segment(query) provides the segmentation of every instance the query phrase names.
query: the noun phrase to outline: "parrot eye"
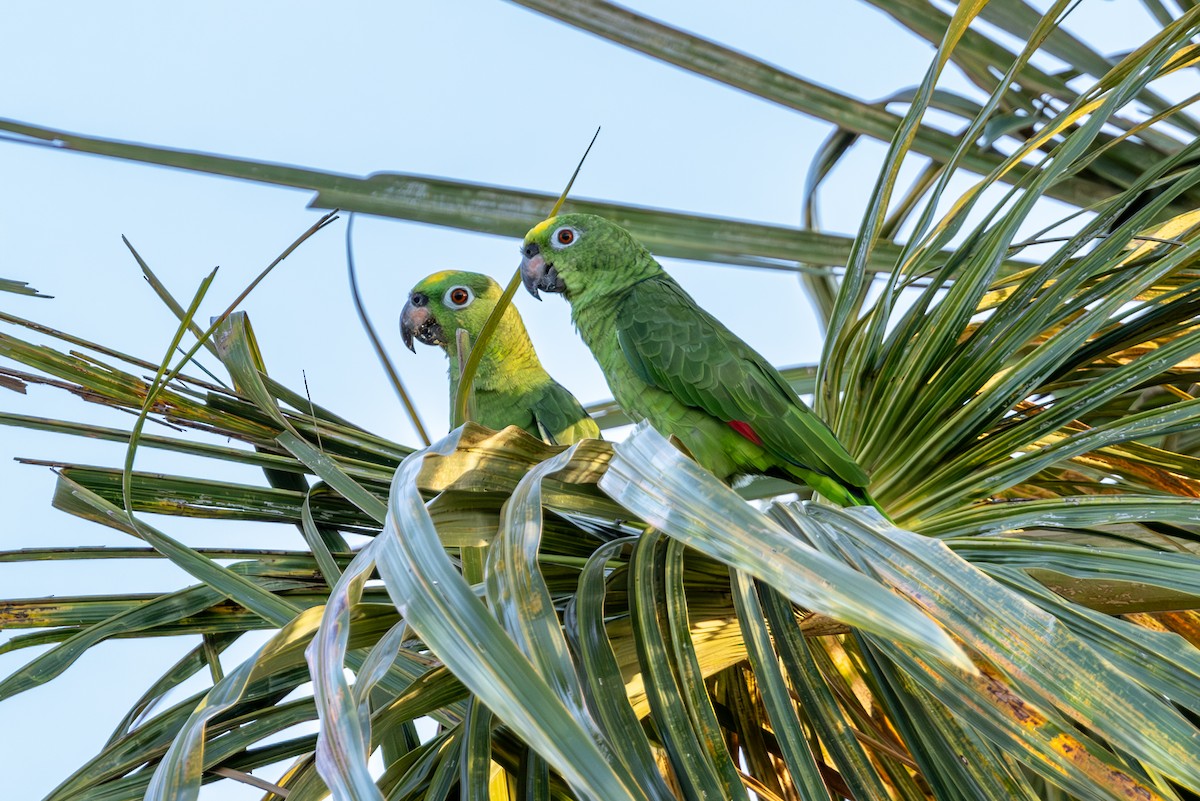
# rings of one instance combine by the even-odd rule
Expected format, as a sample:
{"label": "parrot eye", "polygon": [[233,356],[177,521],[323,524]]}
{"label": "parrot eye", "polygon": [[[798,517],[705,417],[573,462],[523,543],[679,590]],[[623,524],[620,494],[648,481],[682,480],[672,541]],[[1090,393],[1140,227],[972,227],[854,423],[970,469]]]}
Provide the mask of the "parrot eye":
{"label": "parrot eye", "polygon": [[444,297],[445,303],[453,308],[462,309],[471,303],[473,299],[473,295],[470,289],[464,286],[457,286],[448,290]]}
{"label": "parrot eye", "polygon": [[579,233],[576,229],[568,226],[564,226],[555,230],[551,237],[551,244],[555,249],[560,250],[571,245],[577,240]]}

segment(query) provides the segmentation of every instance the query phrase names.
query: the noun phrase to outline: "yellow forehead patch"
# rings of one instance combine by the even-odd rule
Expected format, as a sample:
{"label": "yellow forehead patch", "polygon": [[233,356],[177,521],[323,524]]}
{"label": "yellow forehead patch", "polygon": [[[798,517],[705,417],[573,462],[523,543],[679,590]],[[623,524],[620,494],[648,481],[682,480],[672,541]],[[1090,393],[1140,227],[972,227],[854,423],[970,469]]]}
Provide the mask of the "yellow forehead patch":
{"label": "yellow forehead patch", "polygon": [[539,236],[549,229],[551,225],[556,218],[552,217],[542,221],[532,228],[526,236],[526,240],[532,238]]}
{"label": "yellow forehead patch", "polygon": [[437,284],[449,279],[458,274],[459,271],[451,270],[444,270],[432,274],[427,277],[420,283],[424,285],[431,284]]}

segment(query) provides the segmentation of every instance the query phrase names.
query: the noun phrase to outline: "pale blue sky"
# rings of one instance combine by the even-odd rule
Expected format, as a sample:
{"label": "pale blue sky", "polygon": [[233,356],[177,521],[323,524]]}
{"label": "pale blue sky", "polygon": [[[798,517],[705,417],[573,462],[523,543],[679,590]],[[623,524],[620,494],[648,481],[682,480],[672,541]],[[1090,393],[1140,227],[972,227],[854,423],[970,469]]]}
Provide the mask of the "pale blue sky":
{"label": "pale blue sky", "polygon": [[[604,130],[576,186],[575,195],[786,224],[798,222],[806,167],[830,126],[645,58],[505,2],[473,0],[451,4],[207,3],[13,4],[0,31],[0,116],[72,131],[356,174],[392,169],[557,193],[597,124]],[[29,281],[54,301],[0,295],[0,307],[157,362],[176,325],[140,277],[119,236],[126,235],[178,296],[187,296],[214,265],[222,270],[201,316],[219,312],[249,279],[319,215],[306,209],[309,194],[0,142],[0,277]],[[345,278],[343,222],[318,235],[275,272],[246,303],[273,377],[299,389],[303,369],[315,400],[378,433],[409,444],[417,443],[353,315]],[[864,99],[876,99],[919,83],[932,50],[862,2],[814,2],[672,3],[634,2],[635,8]],[[150,643],[106,642],[52,683],[0,704],[0,771],[9,799],[38,799],[92,755],[133,700],[193,643],[166,639]],[[410,355],[400,344],[395,320],[409,286],[434,269],[462,268],[509,276],[516,263],[516,241],[360,216],[355,237],[359,273],[370,309],[433,432],[446,428],[445,360],[432,348]],[[129,538],[49,509],[53,477],[47,469],[15,465],[12,455],[118,465],[124,452],[114,446],[0,427],[0,549],[57,545],[131,545]],[[819,349],[818,331],[797,280],[786,274],[666,262],[698,300],[778,364],[814,361]],[[0,598],[64,594],[171,591],[188,582],[167,564],[110,562],[0,565]],[[554,297],[540,305],[524,294],[517,301],[547,367],[585,402],[609,396],[599,370],[570,329],[566,305]],[[854,231],[883,150],[870,142],[859,147],[825,188],[823,221],[830,230]],[[168,533],[194,546],[299,547],[300,537],[288,527],[197,524],[171,518],[160,523]],[[1138,5],[1084,0],[1085,36],[1108,53],[1132,47],[1151,29]],[[0,409],[123,426],[129,419],[37,387],[26,398],[0,389]],[[138,468],[211,476],[211,464],[142,451]],[[204,799],[254,799],[260,792],[225,784],[203,791]],[[32,650],[0,656],[0,675],[7,675],[35,655]],[[256,470],[225,472],[239,481],[261,482]]]}

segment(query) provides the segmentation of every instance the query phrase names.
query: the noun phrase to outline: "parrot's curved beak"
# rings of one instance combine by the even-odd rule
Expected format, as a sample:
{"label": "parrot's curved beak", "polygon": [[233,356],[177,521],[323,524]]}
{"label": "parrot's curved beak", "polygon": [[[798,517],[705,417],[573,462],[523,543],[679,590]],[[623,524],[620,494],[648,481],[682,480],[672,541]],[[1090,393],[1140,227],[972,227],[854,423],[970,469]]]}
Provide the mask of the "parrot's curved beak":
{"label": "parrot's curved beak", "polygon": [[523,285],[534,297],[540,300],[539,290],[556,293],[564,293],[566,286],[552,265],[547,263],[541,253],[539,246],[535,243],[530,243],[524,247],[522,253],[523,257],[520,266],[520,271]]}
{"label": "parrot's curved beak", "polygon": [[[403,342],[407,348],[415,353],[413,342],[414,338],[427,345],[442,345],[446,344],[442,327],[424,304],[428,302],[423,296],[414,294],[405,305],[402,310],[400,318],[400,326]],[[414,299],[424,300],[418,304],[414,303]]]}

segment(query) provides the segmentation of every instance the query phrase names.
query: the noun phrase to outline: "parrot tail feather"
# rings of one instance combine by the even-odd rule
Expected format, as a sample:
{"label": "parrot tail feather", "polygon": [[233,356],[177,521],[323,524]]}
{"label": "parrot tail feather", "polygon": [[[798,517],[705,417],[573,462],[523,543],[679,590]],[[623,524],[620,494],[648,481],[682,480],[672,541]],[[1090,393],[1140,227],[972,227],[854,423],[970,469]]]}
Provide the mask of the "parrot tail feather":
{"label": "parrot tail feather", "polygon": [[810,488],[824,497],[843,507],[862,506],[869,506],[874,508],[888,521],[893,522],[886,511],[870,494],[866,488],[848,486],[829,476],[808,470],[793,468]]}
{"label": "parrot tail feather", "polygon": [[861,499],[857,505],[868,505],[876,509],[884,519],[891,523],[895,523],[885,509],[876,501],[866,488],[858,488],[858,495]]}

